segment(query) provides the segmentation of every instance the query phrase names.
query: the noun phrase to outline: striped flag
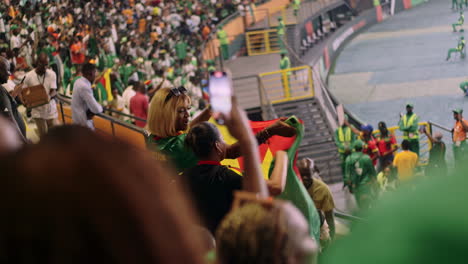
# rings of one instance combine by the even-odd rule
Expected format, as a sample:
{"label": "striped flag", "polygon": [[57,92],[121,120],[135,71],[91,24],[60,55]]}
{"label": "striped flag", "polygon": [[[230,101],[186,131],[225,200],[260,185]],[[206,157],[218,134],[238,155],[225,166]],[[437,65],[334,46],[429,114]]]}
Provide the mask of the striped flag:
{"label": "striped flag", "polygon": [[[280,150],[286,151],[289,159],[288,170],[285,189],[283,193],[277,198],[290,201],[301,211],[308,222],[310,234],[316,239],[318,244],[320,240],[320,219],[314,204],[306,189],[299,178],[299,174],[296,166],[297,150],[302,140],[304,132],[303,122],[294,117],[288,119],[288,124],[296,128],[298,136],[291,138],[276,136],[271,137],[266,144],[259,145],[260,158],[262,165],[263,177],[268,178],[274,166],[274,157],[276,152]],[[263,121],[259,122],[251,121],[250,124],[254,133],[256,133],[262,130],[278,120],[271,120],[269,121]],[[216,124],[220,131],[226,143],[231,144],[237,142],[229,133],[226,127]],[[234,160],[224,160],[222,164],[243,170],[243,159],[239,158]]]}

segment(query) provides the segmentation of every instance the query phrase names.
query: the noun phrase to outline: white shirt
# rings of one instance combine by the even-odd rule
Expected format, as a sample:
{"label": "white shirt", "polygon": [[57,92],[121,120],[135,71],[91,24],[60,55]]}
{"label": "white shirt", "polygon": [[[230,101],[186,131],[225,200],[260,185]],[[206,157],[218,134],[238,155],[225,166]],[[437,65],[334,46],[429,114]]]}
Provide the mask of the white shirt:
{"label": "white shirt", "polygon": [[22,44],[22,40],[19,34],[17,36],[13,35],[11,36],[10,41],[10,45],[11,49],[18,48],[20,48]]}
{"label": "white shirt", "polygon": [[89,128],[94,130],[94,125],[92,120],[87,120],[87,109],[94,113],[100,113],[103,111],[102,106],[98,103],[94,97],[90,82],[85,77],[81,77],[75,81],[73,89],[72,100],[71,105],[72,111],[72,115],[73,123],[76,124],[89,127]]}
{"label": "white shirt", "polygon": [[[57,88],[56,75],[54,71],[47,69],[44,75],[40,76],[36,74],[35,68],[26,74],[26,76],[23,87],[27,87],[34,86],[42,84],[45,89],[47,94],[50,95],[50,90],[56,90]],[[33,118],[54,119],[58,118],[58,114],[55,100],[51,100],[48,104],[41,106],[33,108],[31,112]]]}
{"label": "white shirt", "polygon": [[128,86],[123,93],[123,95],[122,95],[125,105],[125,107],[129,109],[130,103],[131,98],[136,95],[136,91],[133,90],[133,86]]}

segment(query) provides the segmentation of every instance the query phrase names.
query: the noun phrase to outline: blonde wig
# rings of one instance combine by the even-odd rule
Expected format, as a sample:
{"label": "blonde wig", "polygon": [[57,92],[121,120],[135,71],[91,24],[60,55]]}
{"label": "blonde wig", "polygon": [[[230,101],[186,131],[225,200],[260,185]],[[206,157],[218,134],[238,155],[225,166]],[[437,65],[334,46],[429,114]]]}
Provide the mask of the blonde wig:
{"label": "blonde wig", "polygon": [[171,88],[162,88],[156,92],[150,103],[149,108],[146,129],[152,134],[159,137],[164,138],[168,137],[177,136],[179,131],[176,131],[176,122],[178,113],[177,109],[182,106],[191,105],[191,100],[188,95],[183,93],[178,96],[172,95],[170,99],[165,103],[166,99],[171,93]]}

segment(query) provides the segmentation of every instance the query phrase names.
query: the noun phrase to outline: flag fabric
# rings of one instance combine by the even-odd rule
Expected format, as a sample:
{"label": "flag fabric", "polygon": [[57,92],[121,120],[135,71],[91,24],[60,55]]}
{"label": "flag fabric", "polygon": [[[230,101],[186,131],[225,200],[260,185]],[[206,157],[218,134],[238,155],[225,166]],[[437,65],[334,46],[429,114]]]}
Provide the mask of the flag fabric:
{"label": "flag fabric", "polygon": [[102,76],[96,84],[96,89],[94,90],[94,94],[97,101],[102,104],[105,102],[109,102],[113,100],[113,96],[111,90],[111,84],[110,75],[113,71],[110,69],[106,69],[105,71],[104,69],[104,73]]}
{"label": "flag fabric", "polygon": [[[298,176],[298,171],[295,165],[297,157],[297,150],[302,140],[304,132],[304,127],[302,122],[295,117],[292,117],[286,122],[297,129],[297,133],[296,137],[289,138],[277,136],[271,137],[266,144],[259,146],[260,157],[264,178],[268,178],[274,166],[274,156],[277,151],[282,150],[287,152],[289,162],[285,190],[277,198],[290,201],[302,212],[308,223],[310,235],[314,237],[319,244],[320,238],[320,218],[313,202],[310,196]],[[250,121],[250,125],[254,133],[256,133],[262,130],[278,120],[271,120],[269,121],[259,121],[261,122]],[[224,160],[221,164],[231,166],[236,172],[243,171],[243,159],[239,158],[234,160]],[[229,133],[225,126],[221,126],[216,124],[218,127],[226,143],[231,144],[237,142]]]}

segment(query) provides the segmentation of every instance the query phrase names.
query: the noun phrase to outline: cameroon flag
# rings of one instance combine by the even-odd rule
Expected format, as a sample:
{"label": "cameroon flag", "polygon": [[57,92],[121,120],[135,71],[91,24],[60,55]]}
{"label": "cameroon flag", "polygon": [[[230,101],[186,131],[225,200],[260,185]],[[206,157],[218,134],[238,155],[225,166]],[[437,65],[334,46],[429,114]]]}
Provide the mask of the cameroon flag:
{"label": "cameroon flag", "polygon": [[101,79],[96,83],[95,96],[97,101],[102,104],[105,101],[109,102],[113,100],[113,98],[111,86],[110,74],[112,73],[112,69],[106,69],[103,71],[105,71]]}
{"label": "cameroon flag", "polygon": [[[262,165],[263,175],[268,178],[274,166],[274,158],[276,151],[283,150],[287,152],[289,161],[287,178],[284,192],[277,198],[290,201],[301,211],[308,222],[310,234],[316,239],[318,244],[320,240],[320,219],[314,204],[310,196],[298,176],[298,171],[295,165],[297,157],[297,150],[302,140],[304,132],[304,127],[302,122],[293,116],[287,120],[288,124],[296,128],[297,132],[296,137],[290,138],[275,136],[271,137],[266,144],[259,145],[260,158]],[[271,120],[258,122],[250,121],[250,125],[254,133],[256,133],[262,130],[278,120]],[[217,125],[226,143],[231,144],[237,142],[229,133],[226,127]],[[239,158],[234,160],[224,160],[222,164],[243,170],[243,159]]]}

